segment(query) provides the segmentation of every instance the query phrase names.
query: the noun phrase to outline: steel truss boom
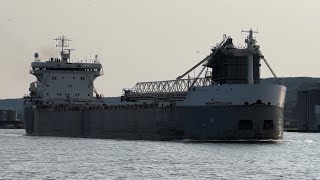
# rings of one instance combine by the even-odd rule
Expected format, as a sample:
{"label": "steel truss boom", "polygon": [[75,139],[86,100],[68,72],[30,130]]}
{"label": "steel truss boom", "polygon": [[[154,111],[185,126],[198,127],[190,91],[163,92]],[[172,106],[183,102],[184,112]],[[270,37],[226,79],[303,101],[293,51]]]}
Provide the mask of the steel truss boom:
{"label": "steel truss boom", "polygon": [[[180,76],[175,79],[182,79],[184,77],[193,70],[195,69],[203,63],[205,63],[207,60],[208,62],[212,60],[211,57],[213,57],[215,55],[225,42],[227,38],[227,37],[228,36],[224,35],[223,39],[216,47],[214,52],[206,57],[201,61],[194,66],[190,69]],[[202,70],[199,76],[198,77],[200,76],[203,71],[204,70]]]}
{"label": "steel truss boom", "polygon": [[210,59],[210,55],[208,56],[194,66],[186,72],[180,76],[176,78],[177,80],[181,79],[186,76],[186,75],[192,71],[200,65],[209,59]]}
{"label": "steel truss boom", "polygon": [[[169,80],[165,81],[147,82],[140,82],[135,85],[130,91],[136,93],[160,93],[179,92],[186,92],[191,87],[191,83],[196,79],[191,78],[193,79],[187,79]],[[197,86],[198,87],[203,86],[207,86],[211,85],[211,79],[202,78],[198,78],[195,82],[193,86]]]}
{"label": "steel truss boom", "polygon": [[123,99],[128,101],[145,100],[168,101],[180,101],[184,99],[189,89],[192,82],[196,82],[193,85],[198,87],[205,86],[210,86],[211,84],[211,79],[203,78],[199,78],[195,81],[194,79],[188,79],[170,80],[166,81],[148,82],[140,82],[135,85],[132,89],[124,89],[124,96],[122,96]]}

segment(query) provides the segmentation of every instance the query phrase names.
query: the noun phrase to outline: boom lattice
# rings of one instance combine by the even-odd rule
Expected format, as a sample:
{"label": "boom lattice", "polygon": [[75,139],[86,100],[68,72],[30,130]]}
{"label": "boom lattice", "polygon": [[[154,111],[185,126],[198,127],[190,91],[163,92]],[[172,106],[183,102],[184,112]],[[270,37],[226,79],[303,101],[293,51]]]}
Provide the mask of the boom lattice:
{"label": "boom lattice", "polygon": [[135,85],[132,89],[124,89],[124,94],[123,98],[128,101],[132,101],[144,99],[145,100],[157,99],[160,100],[171,100],[175,101],[184,99],[186,95],[186,93],[189,89],[190,88],[192,83],[195,81],[196,82],[192,85],[198,87],[211,85],[211,79],[209,78],[197,78],[196,80],[192,78],[193,79],[180,79],[163,81],[149,82],[140,82]]}

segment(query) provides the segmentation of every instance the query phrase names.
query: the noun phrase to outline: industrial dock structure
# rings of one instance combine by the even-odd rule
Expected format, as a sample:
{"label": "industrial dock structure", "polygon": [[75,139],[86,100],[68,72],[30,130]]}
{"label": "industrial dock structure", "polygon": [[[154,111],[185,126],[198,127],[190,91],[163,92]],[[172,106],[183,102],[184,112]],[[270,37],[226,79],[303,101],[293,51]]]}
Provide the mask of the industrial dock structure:
{"label": "industrial dock structure", "polygon": [[320,84],[318,83],[319,84],[314,84],[307,86],[307,84],[305,88],[299,90],[297,94],[297,102],[296,106],[297,112],[297,120],[298,124],[297,131],[304,132],[320,132]]}
{"label": "industrial dock structure", "polygon": [[23,128],[23,121],[17,119],[17,112],[13,110],[10,110],[0,109],[0,128]]}

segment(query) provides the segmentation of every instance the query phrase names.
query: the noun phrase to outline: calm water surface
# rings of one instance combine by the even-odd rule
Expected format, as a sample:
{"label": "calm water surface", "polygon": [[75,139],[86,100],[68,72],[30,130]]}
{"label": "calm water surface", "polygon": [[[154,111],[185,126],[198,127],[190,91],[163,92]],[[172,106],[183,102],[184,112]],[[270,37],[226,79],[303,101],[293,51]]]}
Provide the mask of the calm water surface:
{"label": "calm water surface", "polygon": [[320,179],[320,134],[304,133],[285,133],[284,142],[277,144],[248,144],[206,143],[164,142],[140,141],[109,140],[103,139],[64,138],[50,137],[36,137],[26,136],[24,130],[8,130],[0,129],[0,136],[0,179]]}

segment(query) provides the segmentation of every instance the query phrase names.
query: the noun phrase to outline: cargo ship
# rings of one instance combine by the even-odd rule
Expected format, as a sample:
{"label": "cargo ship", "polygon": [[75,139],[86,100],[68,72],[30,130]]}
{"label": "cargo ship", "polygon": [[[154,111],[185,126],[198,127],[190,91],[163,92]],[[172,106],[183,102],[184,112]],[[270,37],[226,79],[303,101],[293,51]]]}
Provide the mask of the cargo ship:
{"label": "cargo ship", "polygon": [[[41,61],[38,53],[35,53],[35,60],[31,64],[30,74],[34,75],[37,80],[30,84],[29,95],[24,97],[24,112],[25,130],[27,135],[46,136],[56,136],[117,139],[136,140],[183,140],[206,141],[275,141],[283,139],[283,114],[286,92],[286,87],[280,84],[260,84],[260,72],[261,60],[267,63],[252,33],[256,33],[250,29],[245,39],[246,46],[240,47],[235,46],[231,37],[224,35],[222,41],[212,48],[210,54],[190,69],[174,80],[147,82],[139,82],[133,88],[125,89],[117,102],[111,102],[98,93],[94,85],[94,80],[103,74],[103,69],[97,55],[91,62],[70,62],[71,49],[67,49],[70,40],[64,36],[57,38],[58,46],[62,48],[60,54],[61,58],[51,58],[46,61]],[[199,71],[193,78],[188,75],[198,67]],[[275,75],[269,65],[271,72]]]}

